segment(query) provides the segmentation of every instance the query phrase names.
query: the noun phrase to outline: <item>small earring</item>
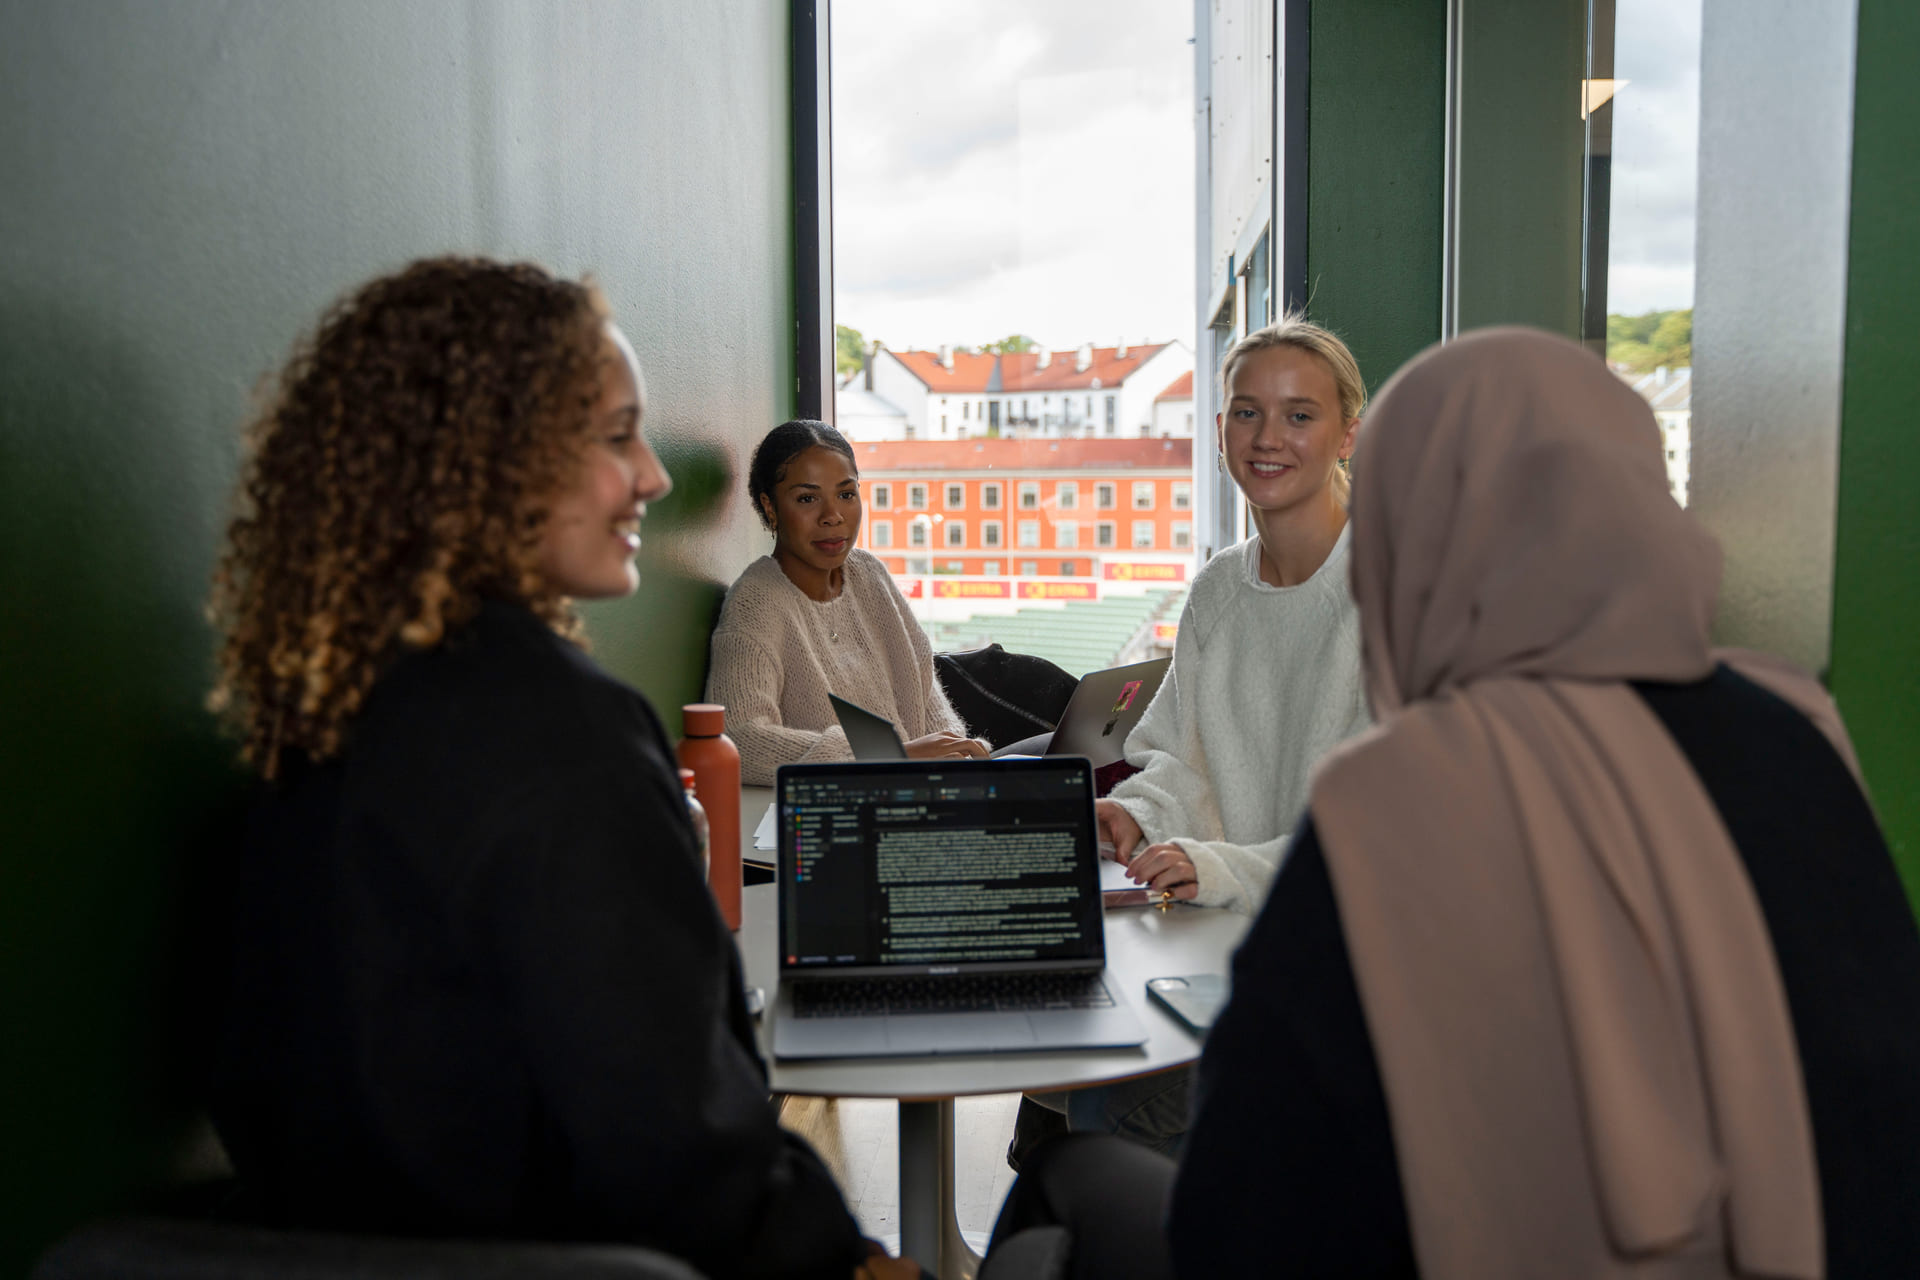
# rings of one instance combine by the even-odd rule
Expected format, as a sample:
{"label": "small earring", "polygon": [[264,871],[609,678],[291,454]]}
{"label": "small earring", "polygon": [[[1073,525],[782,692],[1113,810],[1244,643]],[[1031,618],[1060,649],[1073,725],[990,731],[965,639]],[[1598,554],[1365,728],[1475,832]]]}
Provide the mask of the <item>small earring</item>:
{"label": "small earring", "polygon": [[1226,474],[1223,455],[1216,453],[1216,471],[1223,475]]}

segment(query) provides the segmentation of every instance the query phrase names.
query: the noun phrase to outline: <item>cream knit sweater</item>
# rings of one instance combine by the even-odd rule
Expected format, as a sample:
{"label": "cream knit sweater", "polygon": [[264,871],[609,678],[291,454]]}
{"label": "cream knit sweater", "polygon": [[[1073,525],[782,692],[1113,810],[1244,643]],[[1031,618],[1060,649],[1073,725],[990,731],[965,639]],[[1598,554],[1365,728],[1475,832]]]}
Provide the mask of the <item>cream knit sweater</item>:
{"label": "cream knit sweater", "polygon": [[751,563],[728,592],[712,641],[707,699],[727,707],[727,732],[739,748],[745,785],[772,786],[775,768],[782,763],[850,760],[852,754],[826,695],[830,692],[894,721],[905,741],[939,730],[965,735],[965,725],[949,704],[934,672],[930,645],[881,561],[856,548],[845,561],[843,591],[834,601],[816,602],[796,587],[770,555]]}
{"label": "cream knit sweater", "polygon": [[1358,612],[1348,588],[1350,525],[1315,575],[1295,587],[1277,588],[1260,581],[1258,537],[1218,553],[1196,576],[1183,612],[1171,666],[1159,691],[1128,739],[1128,760],[1143,770],[1120,783],[1111,794],[1139,823],[1149,842],[1177,841],[1196,866],[1199,903],[1257,913],[1308,803],[1312,768],[1329,749],[1370,726],[1361,674]]}

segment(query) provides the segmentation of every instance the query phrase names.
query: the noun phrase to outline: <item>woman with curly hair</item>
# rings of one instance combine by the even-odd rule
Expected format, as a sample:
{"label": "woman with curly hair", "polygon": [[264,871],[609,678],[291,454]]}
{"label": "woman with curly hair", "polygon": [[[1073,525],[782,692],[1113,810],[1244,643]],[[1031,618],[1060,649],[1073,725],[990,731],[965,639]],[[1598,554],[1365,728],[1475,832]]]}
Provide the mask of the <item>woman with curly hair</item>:
{"label": "woman with curly hair", "polygon": [[633,354],[596,291],[529,266],[445,257],[372,281],[335,306],[290,361],[258,422],[211,608],[223,641],[214,696],[264,784],[242,853],[234,982],[213,1107],[252,1214],[277,1225],[352,1231],[638,1242],[684,1258],[711,1274],[846,1277],[868,1261],[856,1226],[817,1155],[777,1126],[744,1005],[738,957],[705,886],[668,741],[649,703],[585,656],[570,599],[632,593],[642,516],[672,483],[642,435],[643,387]]}

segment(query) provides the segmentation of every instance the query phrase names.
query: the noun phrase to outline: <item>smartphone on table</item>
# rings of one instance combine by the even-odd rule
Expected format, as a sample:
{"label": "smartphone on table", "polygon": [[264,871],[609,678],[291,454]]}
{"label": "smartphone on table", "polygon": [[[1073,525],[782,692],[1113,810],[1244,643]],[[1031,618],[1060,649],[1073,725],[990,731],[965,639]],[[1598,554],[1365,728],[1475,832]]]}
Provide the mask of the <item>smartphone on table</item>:
{"label": "smartphone on table", "polygon": [[1149,998],[1165,1009],[1197,1036],[1204,1037],[1227,998],[1229,989],[1226,976],[1218,974],[1195,974],[1153,978],[1146,982]]}

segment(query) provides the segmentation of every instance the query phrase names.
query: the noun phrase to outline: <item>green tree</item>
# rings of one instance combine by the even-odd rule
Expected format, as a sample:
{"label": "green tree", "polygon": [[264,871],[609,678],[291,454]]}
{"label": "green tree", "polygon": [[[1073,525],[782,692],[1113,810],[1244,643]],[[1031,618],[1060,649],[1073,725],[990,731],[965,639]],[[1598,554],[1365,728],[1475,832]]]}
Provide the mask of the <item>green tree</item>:
{"label": "green tree", "polygon": [[1029,336],[1017,332],[998,341],[985,344],[981,350],[990,354],[1011,354],[1027,352],[1036,348],[1039,344]]}
{"label": "green tree", "polygon": [[1607,360],[1634,373],[1644,373],[1660,367],[1677,368],[1690,366],[1692,308],[1651,312],[1636,316],[1609,314],[1607,326]]}
{"label": "green tree", "polygon": [[848,326],[835,324],[835,361],[836,373],[842,377],[860,371],[863,366],[866,344],[861,332]]}

